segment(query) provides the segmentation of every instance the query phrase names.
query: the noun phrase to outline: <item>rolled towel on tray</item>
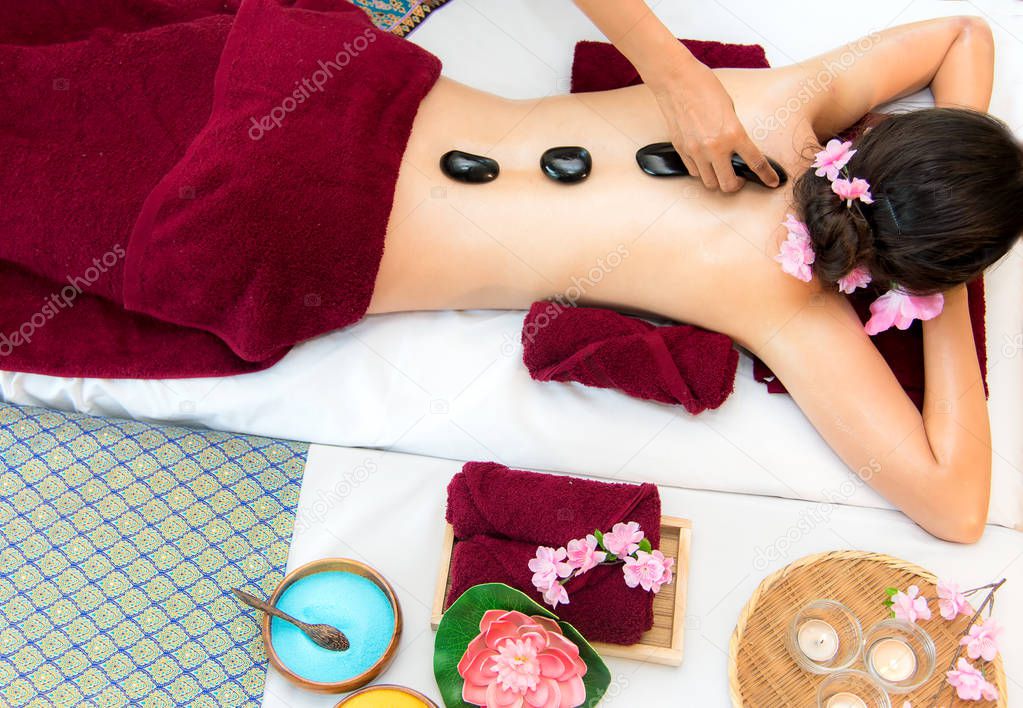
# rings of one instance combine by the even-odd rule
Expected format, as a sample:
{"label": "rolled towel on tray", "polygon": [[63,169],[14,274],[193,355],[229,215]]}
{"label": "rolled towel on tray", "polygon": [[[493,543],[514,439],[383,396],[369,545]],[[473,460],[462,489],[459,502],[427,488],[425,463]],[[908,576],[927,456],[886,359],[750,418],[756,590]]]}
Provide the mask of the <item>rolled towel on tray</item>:
{"label": "rolled towel on tray", "polygon": [[[447,519],[454,529],[455,543],[450,569],[450,587],[444,606],[448,606],[472,585],[489,582],[504,582],[542,603],[541,597],[532,584],[528,563],[540,545],[558,547],[598,530],[609,531],[618,522],[636,521],[656,549],[660,540],[660,500],[656,485],[609,483],[563,476],[513,470],[494,462],[468,462],[449,484]],[[599,566],[565,584],[571,600],[554,611],[591,640],[621,644],[635,644],[653,624],[653,593],[626,586],[620,566]]]}

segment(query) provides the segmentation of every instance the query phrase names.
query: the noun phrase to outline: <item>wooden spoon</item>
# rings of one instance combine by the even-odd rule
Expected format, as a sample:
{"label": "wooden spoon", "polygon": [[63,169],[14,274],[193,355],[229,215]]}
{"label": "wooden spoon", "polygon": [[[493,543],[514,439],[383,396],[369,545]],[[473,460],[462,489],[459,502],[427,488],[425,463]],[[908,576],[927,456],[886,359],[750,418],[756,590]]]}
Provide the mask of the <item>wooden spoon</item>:
{"label": "wooden spoon", "polygon": [[318,645],[326,649],[334,651],[347,651],[351,644],[345,634],[335,627],[325,624],[308,624],[293,617],[262,600],[246,592],[236,588],[233,591],[237,598],[245,604],[290,623],[296,626]]}

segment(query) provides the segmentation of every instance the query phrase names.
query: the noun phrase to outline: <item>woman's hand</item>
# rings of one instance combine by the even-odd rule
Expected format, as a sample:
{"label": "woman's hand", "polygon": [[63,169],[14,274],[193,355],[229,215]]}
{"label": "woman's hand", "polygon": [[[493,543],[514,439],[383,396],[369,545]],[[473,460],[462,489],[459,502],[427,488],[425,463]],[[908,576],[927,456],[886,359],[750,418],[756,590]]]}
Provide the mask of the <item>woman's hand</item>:
{"label": "woman's hand", "polygon": [[741,188],[743,180],[736,176],[731,164],[732,153],[738,154],[766,185],[774,187],[779,183],[778,177],[763,154],[746,133],[736,114],[732,100],[714,73],[686,51],[676,58],[676,66],[656,70],[643,78],[653,92],[664,115],[672,142],[690,174],[700,178],[708,189],[720,189],[725,192],[734,192]]}

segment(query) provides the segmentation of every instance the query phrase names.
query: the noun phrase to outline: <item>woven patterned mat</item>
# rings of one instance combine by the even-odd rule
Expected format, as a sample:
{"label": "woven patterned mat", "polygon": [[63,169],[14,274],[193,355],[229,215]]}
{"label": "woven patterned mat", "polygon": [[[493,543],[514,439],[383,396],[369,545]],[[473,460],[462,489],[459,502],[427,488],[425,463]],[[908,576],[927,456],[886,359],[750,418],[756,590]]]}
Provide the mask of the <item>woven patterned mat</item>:
{"label": "woven patterned mat", "polygon": [[234,586],[267,597],[284,575],[307,448],[305,444],[12,406],[0,403],[0,706],[259,706],[267,669],[255,615],[239,605],[229,593]]}
{"label": "woven patterned mat", "polygon": [[378,28],[392,33],[403,38],[422,22],[431,11],[444,4],[449,0],[351,0],[354,4],[364,9]]}
{"label": "woven patterned mat", "polygon": [[[918,566],[887,555],[857,551],[837,551],[803,557],[764,579],[743,608],[730,642],[729,681],[733,705],[754,708],[806,707],[816,705],[816,690],[824,677],[802,671],[786,651],[784,641],[788,623],[800,607],[816,599],[827,598],[843,602],[859,619],[864,631],[890,615],[882,604],[886,587],[906,588],[914,584],[919,587],[922,595],[931,599],[932,619],[917,623],[932,636],[938,651],[934,674],[921,688],[907,695],[891,696],[893,705],[899,708],[909,699],[915,707],[931,706],[930,699],[945,680],[945,672],[955,651],[957,640],[969,621],[964,615],[949,623],[940,617],[936,601],[935,576]],[[982,661],[973,661],[1005,697],[1006,679],[1000,655],[990,665]],[[939,704],[942,708],[968,706],[987,708],[1006,704],[982,701],[970,702],[957,700],[950,688],[945,684]],[[852,667],[863,670],[862,655]],[[971,600],[979,603],[981,595]]]}

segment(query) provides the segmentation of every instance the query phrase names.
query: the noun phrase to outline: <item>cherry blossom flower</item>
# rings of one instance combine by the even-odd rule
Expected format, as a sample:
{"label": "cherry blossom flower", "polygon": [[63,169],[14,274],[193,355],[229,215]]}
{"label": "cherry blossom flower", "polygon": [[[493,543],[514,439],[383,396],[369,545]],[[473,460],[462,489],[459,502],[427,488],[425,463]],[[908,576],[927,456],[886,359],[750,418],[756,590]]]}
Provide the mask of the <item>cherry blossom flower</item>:
{"label": "cherry blossom flower", "polygon": [[838,178],[839,172],[849,161],[857,151],[851,149],[851,141],[843,142],[837,139],[831,139],[823,149],[815,154],[815,159],[811,166],[816,169],[816,176],[821,177],[826,176],[832,183]]}
{"label": "cherry blossom flower", "polygon": [[625,556],[623,569],[626,585],[631,588],[641,586],[644,590],[658,593],[661,585],[670,583],[672,579],[672,568],[674,560],[670,558],[666,558],[658,549],[651,552],[638,551],[635,558]]}
{"label": "cherry blossom flower", "polygon": [[566,588],[559,582],[554,582],[550,587],[543,592],[543,598],[545,602],[553,608],[556,608],[558,604],[569,604],[569,597]]}
{"label": "cherry blossom flower", "polygon": [[915,585],[910,585],[906,592],[897,592],[892,598],[892,609],[897,619],[915,624],[917,619],[927,620],[931,618],[931,612],[928,606],[926,598],[919,596],[919,588]]}
{"label": "cherry blossom flower", "polygon": [[582,678],[587,672],[587,666],[581,658],[578,646],[566,638],[557,623],[550,619],[538,616],[529,617],[519,611],[487,610],[480,623],[480,633],[469,644],[456,669],[463,680],[462,698],[466,703],[491,708],[531,707],[554,708],[576,708],[586,701],[586,690]]}
{"label": "cherry blossom flower", "polygon": [[569,563],[564,562],[567,556],[567,551],[564,547],[556,549],[540,545],[537,549],[535,558],[529,560],[528,567],[533,572],[532,581],[535,587],[542,592],[550,590],[553,585],[557,584],[558,579],[568,577],[572,572],[573,568]]}
{"label": "cherry blossom flower", "polygon": [[832,181],[832,191],[842,199],[846,201],[847,207],[851,207],[853,201],[857,199],[866,204],[872,204],[873,200],[870,191],[870,186],[867,181],[859,178],[853,178],[849,180],[842,178]]}
{"label": "cherry blossom flower", "polygon": [[639,548],[639,542],[645,537],[637,522],[616,523],[610,532],[604,534],[602,540],[603,546],[611,553],[617,556],[626,556],[631,554]]}
{"label": "cherry blossom flower", "polygon": [[981,625],[974,624],[970,628],[968,634],[960,640],[960,646],[966,646],[968,656],[975,660],[982,657],[986,661],[992,661],[999,651],[997,640],[1003,629],[994,619],[989,618]]}
{"label": "cherry blossom flower", "polygon": [[870,306],[871,317],[864,327],[867,334],[872,336],[893,326],[901,330],[907,329],[914,319],[929,320],[939,315],[943,308],[943,295],[939,293],[925,296],[912,295],[896,288],[893,288],[873,302]]}
{"label": "cherry blossom flower", "polygon": [[954,582],[939,579],[937,586],[938,603],[940,615],[945,619],[951,621],[961,614],[972,614],[973,610],[965,596],[959,589],[959,585]]}
{"label": "cherry blossom flower", "polygon": [[580,573],[584,573],[605,561],[607,553],[597,550],[598,541],[593,534],[589,534],[583,539],[573,539],[567,545],[567,555],[568,563]]}
{"label": "cherry blossom flower", "polygon": [[780,252],[773,258],[781,264],[784,272],[804,282],[809,282],[812,278],[812,271],[810,267],[815,260],[815,255],[809,233],[805,224],[795,219],[794,215],[788,214],[784,225],[787,230],[786,240],[781,243]]}
{"label": "cherry blossom flower", "polygon": [[998,694],[996,687],[987,681],[981,672],[977,669],[964,658],[960,656],[955,670],[947,671],[946,674],[948,683],[955,688],[959,698],[963,700],[997,700]]}
{"label": "cherry blossom flower", "polygon": [[871,282],[872,278],[868,270],[863,266],[855,266],[849,273],[838,280],[838,287],[840,292],[847,294],[851,294],[858,288],[864,288]]}

